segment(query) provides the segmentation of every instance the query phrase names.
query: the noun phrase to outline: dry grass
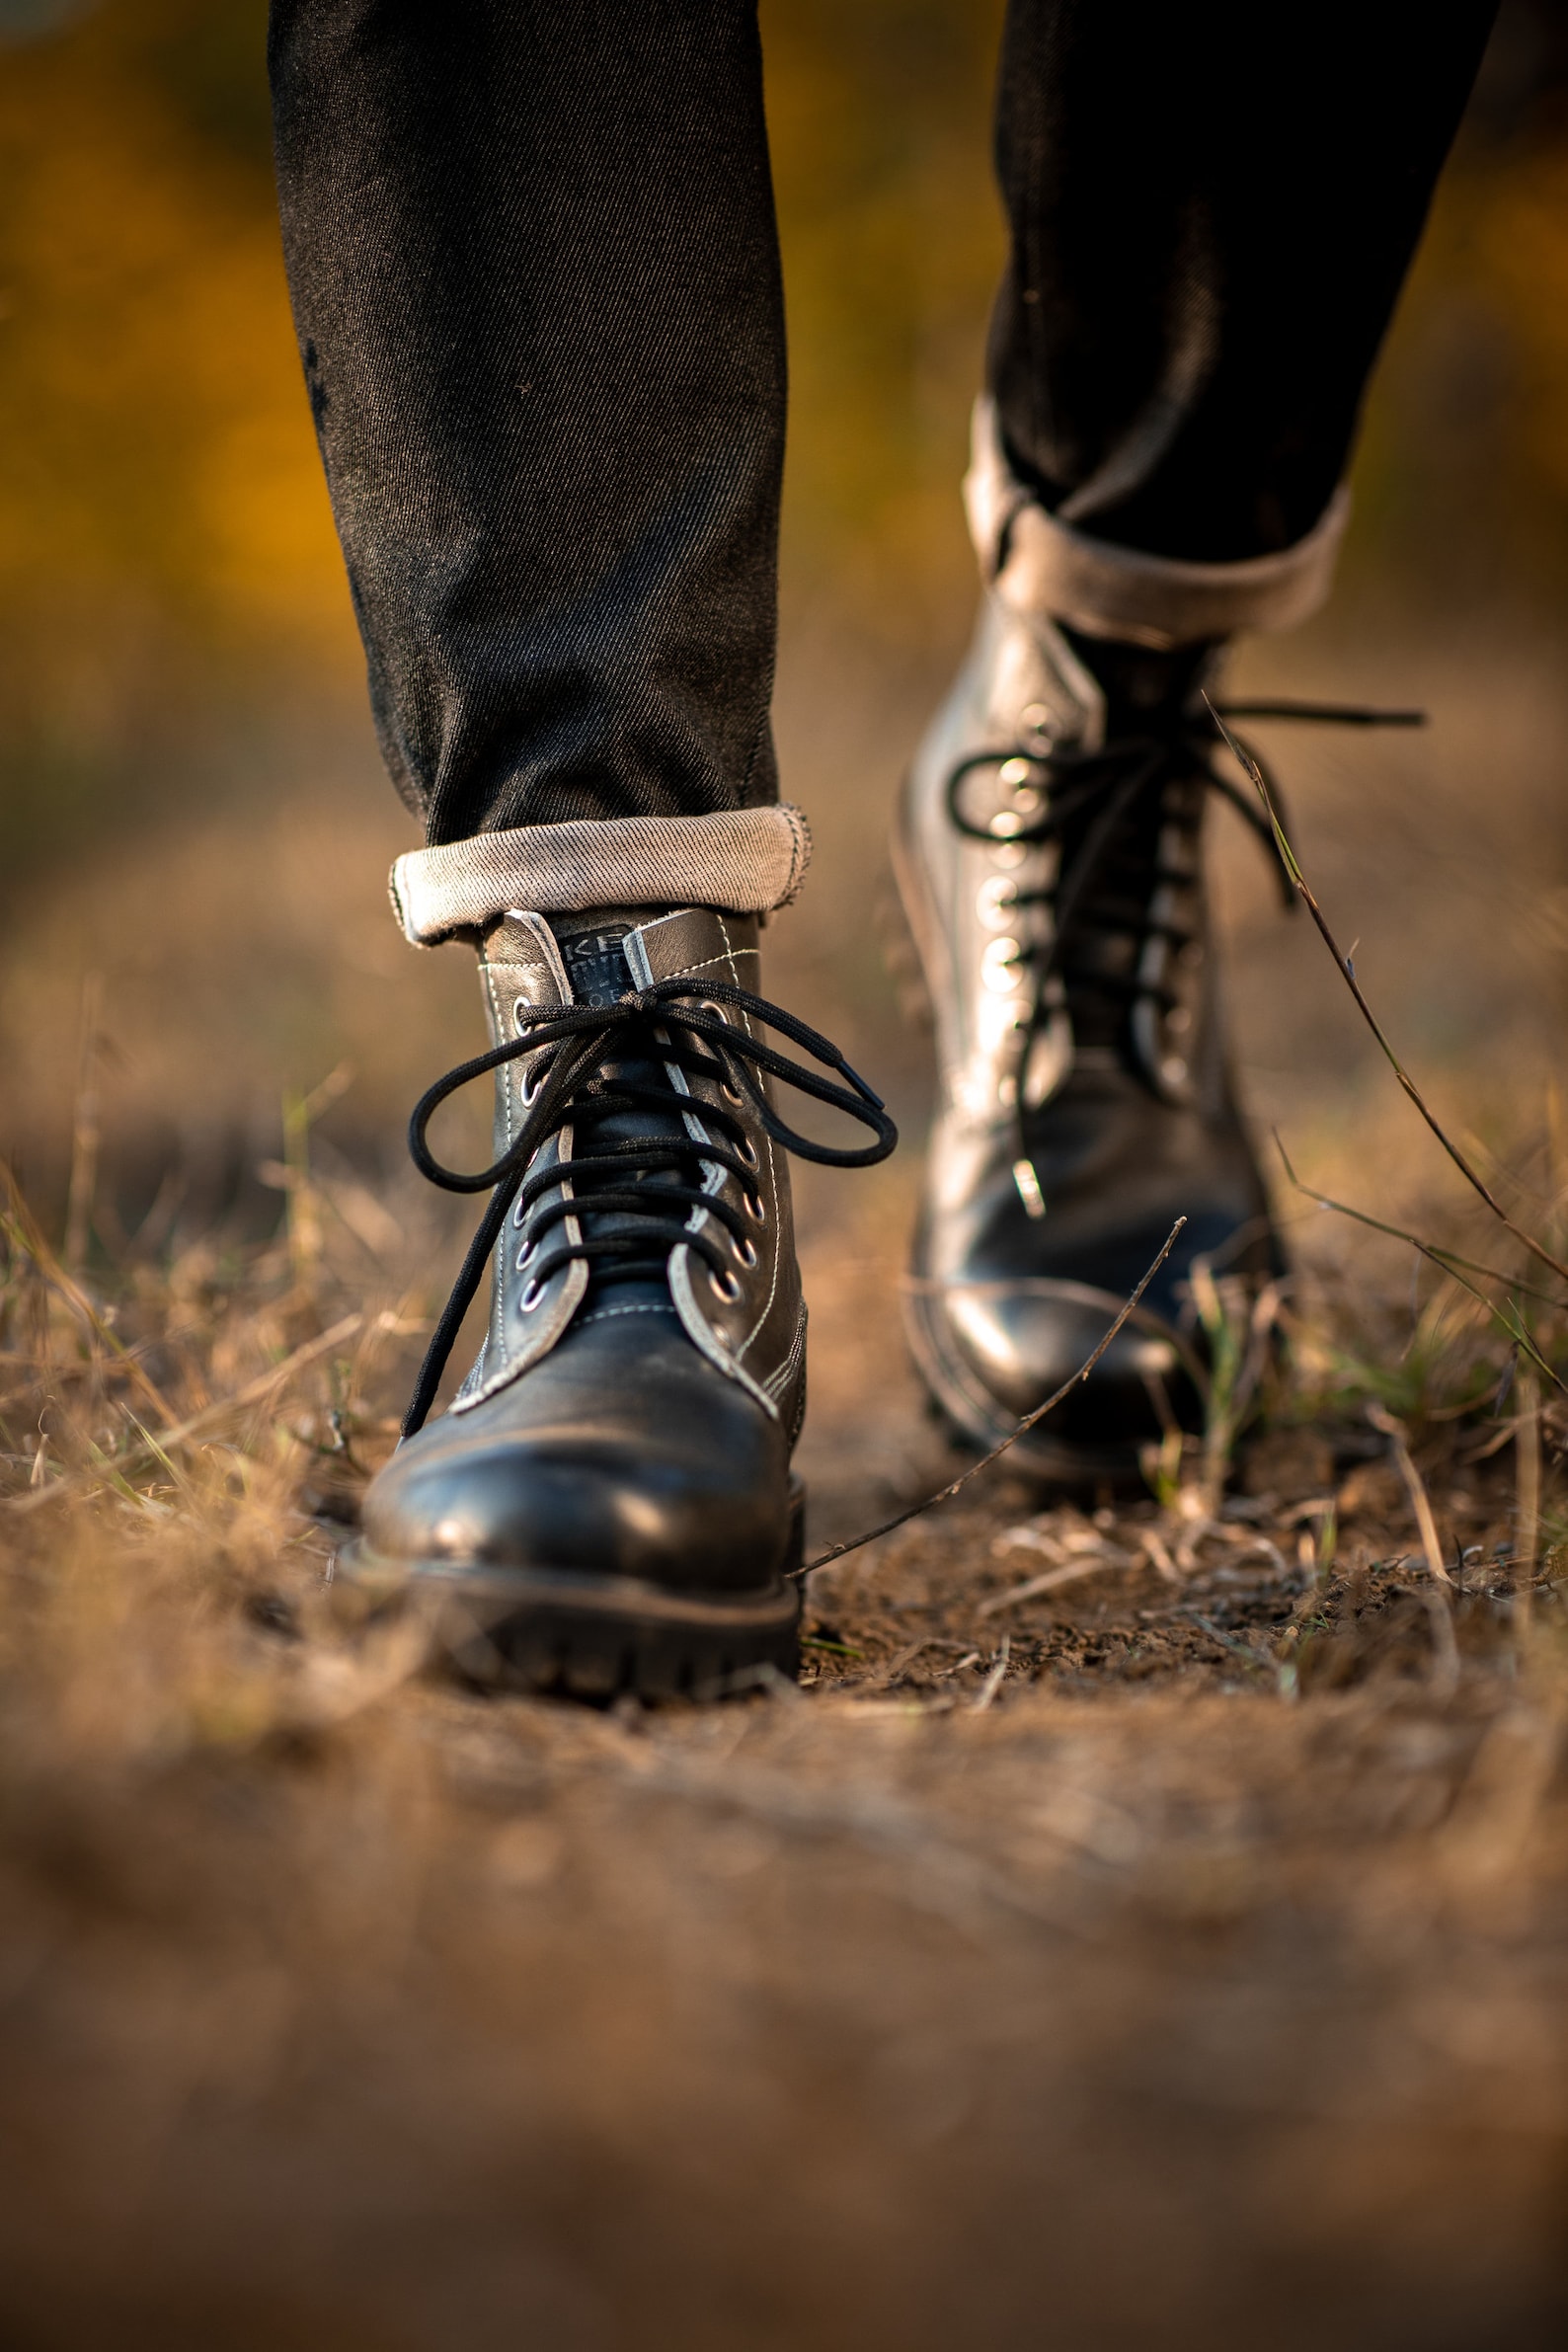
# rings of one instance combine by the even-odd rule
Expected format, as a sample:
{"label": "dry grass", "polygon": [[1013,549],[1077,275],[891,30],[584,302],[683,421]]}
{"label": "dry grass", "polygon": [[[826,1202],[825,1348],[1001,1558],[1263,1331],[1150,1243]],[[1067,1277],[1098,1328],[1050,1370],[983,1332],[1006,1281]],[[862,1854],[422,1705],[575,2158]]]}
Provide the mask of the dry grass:
{"label": "dry grass", "polygon": [[[1145,1502],[1048,1512],[999,1468],[959,1501],[813,1580],[806,1688],[654,1716],[473,1697],[428,1675],[417,1624],[366,1637],[335,1612],[330,1558],[391,1431],[456,1228],[392,1168],[399,1106],[472,1034],[461,961],[417,963],[384,931],[377,871],[395,828],[325,791],[265,821],[230,816],[81,868],[32,904],[3,947],[9,1132],[35,1175],[6,1240],[0,1429],[0,2338],[10,2347],[317,2347],[342,2352],[889,2344],[1452,2347],[1555,2345],[1568,2315],[1568,1724],[1561,1399],[1510,1375],[1511,1340],[1455,1283],[1286,1193],[1302,1277],[1279,1305],[1285,1368],[1252,1357],[1262,1421],[1232,1450],[1238,1393],[1219,1400],[1213,1447],[1152,1464]],[[1560,715],[1549,673],[1486,659],[1425,744],[1293,749],[1294,838],[1390,1031],[1471,1148],[1513,1159],[1510,1209],[1534,1229],[1560,1214],[1561,1148],[1512,1150],[1557,1027],[1562,937],[1552,857]],[[1331,968],[1226,848],[1219,863],[1253,1100],[1310,1183],[1488,1261],[1496,1242],[1419,1159],[1407,1110],[1375,1091]],[[914,1154],[870,1178],[803,1187],[815,1399],[803,1450],[819,1544],[847,1537],[952,1474],[902,1357],[896,1299]],[[785,688],[786,748],[817,783],[823,880],[770,943],[770,982],[917,1107],[921,1050],[869,966],[863,901],[888,782],[919,713],[902,685],[854,705]],[[1388,658],[1263,683],[1421,700],[1425,679]],[[103,970],[103,1053],[79,1051],[83,970]],[[1519,1294],[1531,1333],[1562,1372],[1560,1317]],[[359,1075],[336,1103],[314,1090],[347,1057]]]}
{"label": "dry grass", "polygon": [[[1388,1443],[1369,1432],[1329,1307],[1300,1310],[1296,1376],[1216,1518],[1195,1473],[1161,1505],[1048,1511],[1006,1479],[815,1579],[806,1691],[650,1716],[473,1698],[425,1678],[418,1625],[361,1638],[333,1615],[329,1562],[365,1471],[384,1450],[415,1319],[385,1272],[369,1298],[352,1231],[297,1185],[277,1243],[224,1253],[198,1243],[76,1287],[13,1205],[6,1298],[0,2080],[13,2160],[1,2224],[7,2343],[387,2346],[1060,2343],[1545,2344],[1565,2313],[1560,2246],[1568,2111],[1563,1931],[1568,1901],[1568,1671],[1550,1541],[1520,1620],[1508,1421],[1405,1405],[1454,1584],[1432,1581]],[[944,1468],[895,1352],[894,1182],[815,1252],[819,1407],[807,1464],[828,1535]]]}

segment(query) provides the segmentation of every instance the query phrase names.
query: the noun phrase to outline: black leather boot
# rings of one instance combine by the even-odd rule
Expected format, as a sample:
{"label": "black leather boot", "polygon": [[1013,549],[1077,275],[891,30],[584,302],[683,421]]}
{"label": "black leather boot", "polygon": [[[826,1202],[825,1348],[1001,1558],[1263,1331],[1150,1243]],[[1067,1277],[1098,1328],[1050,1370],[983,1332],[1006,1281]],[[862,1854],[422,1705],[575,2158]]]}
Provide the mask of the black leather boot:
{"label": "black leather boot", "polygon": [[1085,1362],[1181,1215],[1189,1221],[1140,1306],[1094,1372],[1012,1456],[1043,1477],[1081,1485],[1136,1478],[1143,1446],[1169,1426],[1202,1427],[1204,1363],[1189,1291],[1193,1261],[1262,1277],[1282,1264],[1262,1183],[1231,1093],[1204,895],[1201,838],[1207,795],[1218,788],[1268,839],[1260,815],[1210,762],[1218,737],[1201,696],[1215,649],[1158,655],[1077,639],[987,596],[971,656],[913,763],[903,801],[895,861],[937,1017],[941,1089],[906,1304],[911,1349],[934,1398],[958,1433],[980,1447],[994,1444]]}
{"label": "black leather boot", "polygon": [[[701,1693],[761,1663],[795,1671],[803,1499],[789,1462],[805,1409],[806,1316],[792,1237],[787,1151],[849,1166],[885,1158],[897,1137],[878,1100],[823,1038],[756,996],[756,920],[689,908],[558,917],[510,914],[486,938],[480,972],[494,1048],[432,1087],[414,1116],[414,1153],[427,1174],[459,1190],[494,1186],[491,1206],[424,1369],[403,1444],[366,1493],[362,1540],[348,1569],[361,1583],[440,1594],[459,1662],[476,1677],[589,1695]],[[472,1179],[438,1167],[424,1140],[430,1115],[459,1084],[496,1070],[496,1164]],[[782,1079],[857,1117],[876,1138],[858,1152],[813,1144],[778,1118],[769,1079]],[[487,1341],[448,1414],[421,1428],[457,1327],[488,1267],[492,1288]],[[836,1073],[814,1074],[766,1042],[771,1029]]]}

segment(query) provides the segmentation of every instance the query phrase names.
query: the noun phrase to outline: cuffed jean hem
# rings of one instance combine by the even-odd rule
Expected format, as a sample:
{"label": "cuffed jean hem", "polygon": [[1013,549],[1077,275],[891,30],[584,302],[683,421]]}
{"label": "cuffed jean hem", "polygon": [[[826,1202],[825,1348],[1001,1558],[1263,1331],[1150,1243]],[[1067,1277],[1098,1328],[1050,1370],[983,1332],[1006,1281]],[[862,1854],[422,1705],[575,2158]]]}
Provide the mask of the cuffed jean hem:
{"label": "cuffed jean hem", "polygon": [[509,909],[550,914],[597,908],[699,905],[737,914],[769,912],[790,902],[797,893],[811,854],[811,836],[803,813],[787,804],[685,817],[644,817],[538,824],[483,833],[466,840],[403,854],[393,865],[390,888],[394,913],[410,942],[427,947],[465,932],[481,931]]}
{"label": "cuffed jean hem", "polygon": [[982,395],[974,411],[971,467],[964,484],[965,507],[983,577],[1004,605],[1023,613],[1047,616],[1087,634],[1165,650],[1249,630],[1281,630],[1304,620],[1327,599],[1350,510],[1349,492],[1341,486],[1308,535],[1278,553],[1236,562],[1200,563],[1152,555],[1094,538],[1048,511],[1013,475],[1003,450],[993,401]]}

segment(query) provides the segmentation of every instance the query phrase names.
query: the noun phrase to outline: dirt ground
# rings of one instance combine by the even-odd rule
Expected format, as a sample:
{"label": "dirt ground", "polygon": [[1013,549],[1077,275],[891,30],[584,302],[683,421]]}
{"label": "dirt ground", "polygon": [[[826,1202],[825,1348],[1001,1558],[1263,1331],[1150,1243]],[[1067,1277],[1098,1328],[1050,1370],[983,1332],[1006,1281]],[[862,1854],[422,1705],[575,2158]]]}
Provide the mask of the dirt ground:
{"label": "dirt ground", "polygon": [[[1568,1432],[1452,1285],[1281,1190],[1302,1271],[1257,1423],[1215,1494],[1190,1456],[1142,1498],[1052,1503],[997,1466],[959,1499],[811,1580],[805,1681],[652,1713],[472,1694],[431,1669],[428,1628],[356,1625],[337,1608],[331,1566],[394,1413],[459,1228],[366,1140],[467,1039],[469,976],[403,958],[373,902],[380,822],[330,799],[248,837],[223,810],[143,866],[121,856],[75,878],[7,946],[12,1129],[40,1223],[13,1199],[5,1272],[0,1507],[0,2337],[5,2346],[431,2352],[611,2347],[1342,2345],[1450,2352],[1559,2345],[1568,2319],[1568,1639],[1556,1460]],[[1484,738],[1471,691],[1437,747],[1292,758],[1313,870],[1441,1089],[1498,1146],[1561,1019],[1553,789],[1558,688],[1536,667],[1509,695],[1506,822],[1484,824],[1467,765]],[[915,1178],[923,1053],[851,915],[882,806],[841,802],[825,764],[820,908],[778,952],[793,999],[883,1071],[917,1146],[860,1185],[815,1178],[802,1191],[815,1386],[803,1456],[816,1544],[843,1539],[954,1474],[902,1355],[897,1290]],[[1250,1098],[1316,1182],[1486,1254],[1390,1085],[1385,1096],[1302,927],[1281,927],[1233,842],[1219,861]],[[83,970],[102,971],[101,1177],[80,1276],[61,1268]],[[838,773],[901,753],[892,690],[838,729]],[[1511,1197],[1553,1215],[1562,1180],[1549,1133]],[[328,876],[370,876],[336,930],[322,931]],[[804,692],[785,708],[799,761],[820,742]],[[1430,1501],[1441,1578],[1423,1545],[1410,1478]],[[1478,894],[1519,920],[1451,925]],[[346,1057],[359,1073],[307,1106],[303,1095]]]}
{"label": "dirt ground", "polygon": [[[8,2150],[0,2303],[6,2344],[357,2347],[1253,2342],[1464,2348],[1561,2342],[1568,2145],[1568,1644],[1550,1563],[1521,1602],[1510,1548],[1512,1450],[1468,1429],[1432,1491],[1456,1558],[1450,1593],[1421,1564],[1397,1471],[1350,1423],[1265,1434],[1216,1520],[1181,1507],[1047,1508],[998,1468],[969,1495],[813,1579],[805,1684],[659,1713],[472,1695],[428,1673],[420,1627],[345,1628],[328,1579],[362,1458],[388,1442],[371,1409],[334,1406],[307,1329],[335,1331],[327,1275],[307,1301],[277,1249],[268,1263],[187,1266],[181,1302],[145,1288],[119,1318],[139,1364],[194,1407],[216,1360],[204,1432],[86,1501],[69,1443],[131,1378],[69,1338],[70,1308],[25,1285],[13,1336],[55,1336],[43,1471],[13,1475],[0,1739],[0,2104]],[[856,1528],[952,1471],[899,1353],[890,1215],[814,1251],[819,1395],[805,1459],[821,1538]],[[246,1372],[292,1342],[307,1363],[234,1415]],[[325,1354],[362,1395],[377,1384],[362,1325]],[[181,1343],[205,1288],[213,1348]]]}

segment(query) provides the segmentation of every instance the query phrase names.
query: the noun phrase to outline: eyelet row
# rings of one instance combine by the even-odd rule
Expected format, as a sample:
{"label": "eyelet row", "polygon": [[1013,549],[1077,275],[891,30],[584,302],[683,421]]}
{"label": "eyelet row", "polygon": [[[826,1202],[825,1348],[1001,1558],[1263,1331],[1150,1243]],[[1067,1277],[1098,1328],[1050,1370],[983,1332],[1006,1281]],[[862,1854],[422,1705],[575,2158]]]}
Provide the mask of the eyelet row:
{"label": "eyelet row", "polygon": [[[743,1294],[739,1277],[730,1269],[709,1269],[709,1282],[716,1295],[726,1304],[737,1304]],[[766,1223],[766,1205],[760,1190],[745,1190],[742,1201],[748,1216],[759,1226]],[[517,1301],[521,1312],[532,1313],[545,1295],[545,1286],[535,1279],[528,1280]],[[760,1260],[756,1244],[747,1236],[733,1243],[738,1261],[746,1272],[754,1269]],[[544,1081],[525,1068],[519,1079],[520,1098],[525,1109],[536,1100]],[[736,1147],[745,1168],[753,1172],[760,1166],[759,1153],[750,1137],[743,1135]],[[522,1274],[538,1253],[537,1239],[526,1239],[515,1257],[515,1272]],[[729,1017],[714,1000],[700,1000],[698,1008],[729,1026]],[[745,1101],[741,1091],[725,1080],[720,1080],[720,1092],[737,1108]],[[520,1035],[526,1000],[519,995],[513,1006],[513,1017]],[[521,1229],[524,1212],[520,1198],[513,1213],[513,1223]]]}
{"label": "eyelet row", "polygon": [[[536,1100],[543,1082],[542,1077],[535,1077],[528,1067],[523,1067],[519,1077],[519,1092],[522,1105],[526,1110]],[[515,1033],[521,1038],[525,1033],[524,1013],[538,1009],[529,1005],[527,999],[520,994],[514,1000],[512,1010]]]}

